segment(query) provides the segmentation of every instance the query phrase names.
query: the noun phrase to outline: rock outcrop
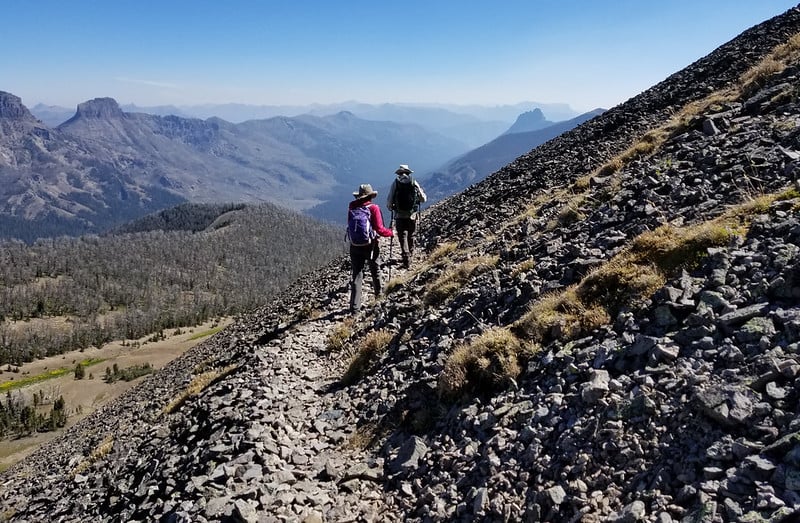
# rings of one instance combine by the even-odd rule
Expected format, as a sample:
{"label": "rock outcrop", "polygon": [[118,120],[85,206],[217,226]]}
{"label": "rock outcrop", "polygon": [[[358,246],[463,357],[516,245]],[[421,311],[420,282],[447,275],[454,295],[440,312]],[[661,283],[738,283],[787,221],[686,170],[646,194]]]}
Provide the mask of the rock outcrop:
{"label": "rock outcrop", "polygon": [[[419,234],[428,252],[418,253],[410,271],[384,266],[394,277],[386,292],[355,317],[346,316],[347,273],[337,264],[305,277],[275,302],[245,318],[143,382],[123,398],[70,429],[60,439],[3,474],[2,511],[15,521],[126,521],[776,521],[800,510],[800,196],[796,182],[800,165],[800,67],[796,57],[740,83],[740,77],[800,30],[800,10],[793,9],[752,29],[644,93],[527,154],[475,186],[423,213]],[[467,359],[482,339],[487,350]]]}
{"label": "rock outcrop", "polygon": [[105,119],[120,118],[124,118],[125,114],[114,98],[104,97],[102,98],[97,98],[78,104],[75,118],[101,118]]}
{"label": "rock outcrop", "polygon": [[11,119],[16,120],[21,119],[35,121],[36,120],[27,108],[23,104],[21,98],[6,92],[0,91],[0,119]]}
{"label": "rock outcrop", "polygon": [[548,121],[541,109],[537,108],[531,111],[527,111],[519,115],[514,123],[504,134],[509,134],[534,131],[538,130],[553,124],[555,122]]}

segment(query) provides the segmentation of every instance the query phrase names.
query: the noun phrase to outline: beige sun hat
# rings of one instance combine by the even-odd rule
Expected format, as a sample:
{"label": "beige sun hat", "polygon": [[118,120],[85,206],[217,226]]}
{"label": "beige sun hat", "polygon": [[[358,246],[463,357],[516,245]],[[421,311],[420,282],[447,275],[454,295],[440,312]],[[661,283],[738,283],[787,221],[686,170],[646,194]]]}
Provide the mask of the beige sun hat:
{"label": "beige sun hat", "polygon": [[357,192],[353,192],[352,195],[358,199],[367,198],[374,198],[378,195],[377,191],[374,191],[371,184],[361,184]]}
{"label": "beige sun hat", "polygon": [[397,174],[410,174],[414,172],[414,171],[410,169],[408,165],[402,164],[401,164],[397,170],[394,172]]}

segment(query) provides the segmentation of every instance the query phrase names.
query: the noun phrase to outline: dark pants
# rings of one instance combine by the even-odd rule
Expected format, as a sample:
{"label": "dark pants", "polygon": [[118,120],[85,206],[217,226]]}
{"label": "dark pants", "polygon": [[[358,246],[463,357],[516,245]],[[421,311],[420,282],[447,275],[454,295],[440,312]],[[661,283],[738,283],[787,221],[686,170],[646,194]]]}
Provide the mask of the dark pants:
{"label": "dark pants", "polygon": [[350,306],[351,310],[357,310],[361,307],[362,295],[362,287],[365,265],[368,265],[372,278],[373,287],[376,297],[381,291],[381,286],[378,263],[380,252],[379,247],[379,243],[376,239],[371,245],[363,246],[350,246],[350,255],[352,268],[350,285],[351,289],[350,302]]}
{"label": "dark pants", "polygon": [[405,263],[413,253],[413,249],[414,245],[413,236],[417,224],[413,218],[407,218],[397,217],[395,220],[395,224],[402,256]]}

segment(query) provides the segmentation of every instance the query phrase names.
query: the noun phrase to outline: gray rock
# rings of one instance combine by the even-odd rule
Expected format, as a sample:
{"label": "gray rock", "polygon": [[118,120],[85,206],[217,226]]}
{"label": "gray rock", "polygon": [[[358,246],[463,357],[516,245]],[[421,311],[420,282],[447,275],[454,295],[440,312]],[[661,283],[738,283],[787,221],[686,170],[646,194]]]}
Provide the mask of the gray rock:
{"label": "gray rock", "polygon": [[392,474],[417,467],[420,459],[428,452],[428,448],[424,440],[416,436],[412,436],[404,442],[400,449],[397,457],[389,463],[389,469]]}

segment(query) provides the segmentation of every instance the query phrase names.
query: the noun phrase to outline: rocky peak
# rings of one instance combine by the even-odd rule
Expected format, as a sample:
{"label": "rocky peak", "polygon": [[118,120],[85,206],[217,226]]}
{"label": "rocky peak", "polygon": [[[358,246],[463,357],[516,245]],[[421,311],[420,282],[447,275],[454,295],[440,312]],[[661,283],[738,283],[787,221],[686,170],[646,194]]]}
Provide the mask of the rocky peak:
{"label": "rocky peak", "polygon": [[543,112],[538,108],[520,114],[515,122],[509,129],[506,134],[532,131],[540,129],[552,123],[547,120]]}
{"label": "rocky peak", "polygon": [[80,104],[77,107],[76,118],[123,118],[124,114],[117,102],[113,98],[107,97],[102,98],[96,98]]}
{"label": "rocky peak", "polygon": [[545,120],[545,116],[540,108],[536,108],[530,111],[527,111],[518,116],[517,122],[522,122],[533,123],[540,122]]}
{"label": "rocky peak", "polygon": [[22,120],[27,120],[36,121],[35,117],[30,112],[27,107],[23,104],[21,98],[10,93],[6,92],[0,91],[0,118]]}

